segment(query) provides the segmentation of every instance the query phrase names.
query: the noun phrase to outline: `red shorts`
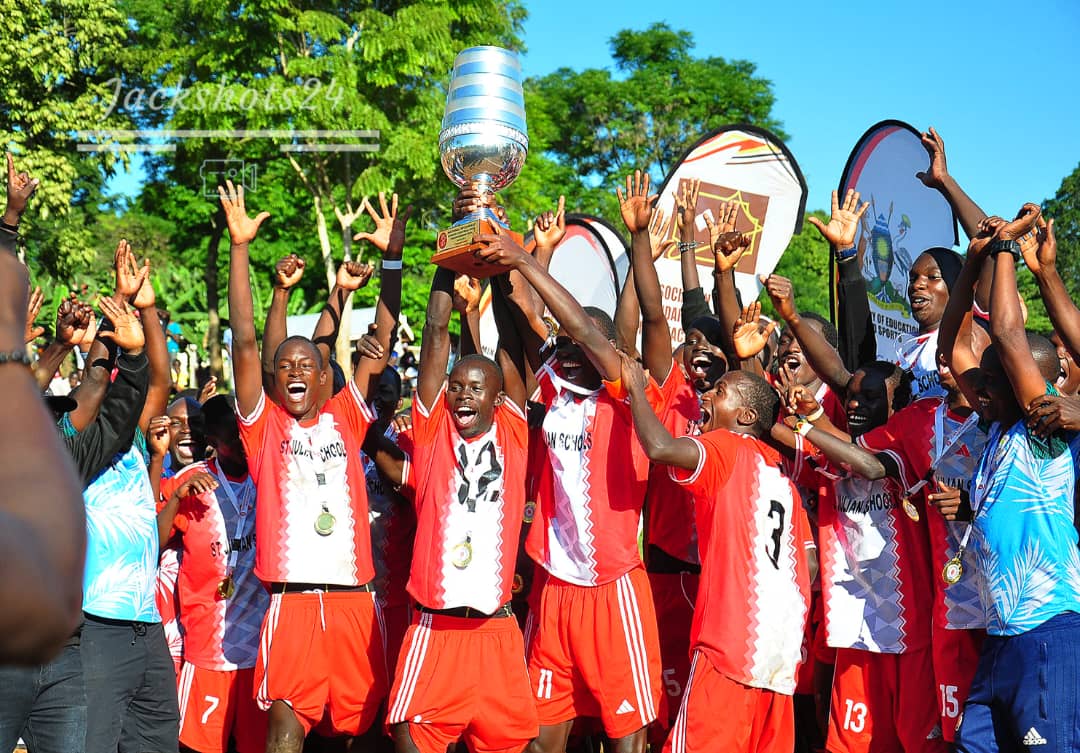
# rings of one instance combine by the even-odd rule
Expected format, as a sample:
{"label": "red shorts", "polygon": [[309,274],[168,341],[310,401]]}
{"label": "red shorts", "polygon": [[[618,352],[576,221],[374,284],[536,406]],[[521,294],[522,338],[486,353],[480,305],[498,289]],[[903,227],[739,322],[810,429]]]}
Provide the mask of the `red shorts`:
{"label": "red shorts", "polygon": [[793,697],[769,690],[751,687],[735,681],[716,670],[703,652],[695,651],[686,693],[671,733],[663,749],[665,753],[710,753],[719,749],[733,753],[790,753],[795,745]]}
{"label": "red shorts", "polygon": [[930,648],[898,654],[884,654],[852,649],[837,649],[829,718],[827,749],[833,753],[872,753],[901,750],[907,753],[946,753],[947,747],[942,736]]}
{"label": "red shorts", "polygon": [[662,680],[667,699],[668,713],[665,718],[658,719],[656,726],[665,731],[670,728],[677,715],[690,670],[690,633],[700,575],[689,573],[648,573],[656,615],[659,634],[662,670]]}
{"label": "red shorts", "polygon": [[961,711],[967,698],[978,663],[980,651],[985,634],[983,630],[955,630],[934,626],[933,631],[932,656],[934,674],[938,692],[937,697],[941,719],[941,730],[946,741],[954,742]]}
{"label": "red shorts", "polygon": [[525,666],[522,634],[514,617],[468,618],[420,613],[416,622],[407,630],[388,703],[387,726],[407,722],[412,741],[421,753],[444,753],[460,737],[474,753],[516,753],[538,734],[539,728],[529,676]]}
{"label": "red shorts", "polygon": [[178,692],[180,716],[179,740],[183,746],[202,753],[225,753],[229,748],[230,735],[235,739],[237,752],[242,753],[263,753],[267,734],[268,714],[257,705],[254,699],[254,668],[226,671],[215,671],[184,664],[179,675]]}
{"label": "red shorts", "polygon": [[330,592],[273,594],[263,625],[255,677],[258,705],[266,711],[276,699],[288,703],[307,734],[326,714],[334,734],[355,736],[369,728],[387,691],[387,673],[376,605],[371,592],[332,591]]}
{"label": "red shorts", "polygon": [[399,655],[406,632],[412,620],[415,610],[409,603],[400,605],[388,606],[381,607],[382,630],[385,641],[384,647],[388,674],[392,672],[397,663]]}
{"label": "red shorts", "polygon": [[591,587],[575,585],[560,580],[539,569],[534,584],[534,607],[527,626],[528,664],[541,725],[555,725],[580,717],[599,717],[609,738],[620,739],[652,723],[663,710],[660,652],[654,609],[646,573],[640,566],[609,583]]}

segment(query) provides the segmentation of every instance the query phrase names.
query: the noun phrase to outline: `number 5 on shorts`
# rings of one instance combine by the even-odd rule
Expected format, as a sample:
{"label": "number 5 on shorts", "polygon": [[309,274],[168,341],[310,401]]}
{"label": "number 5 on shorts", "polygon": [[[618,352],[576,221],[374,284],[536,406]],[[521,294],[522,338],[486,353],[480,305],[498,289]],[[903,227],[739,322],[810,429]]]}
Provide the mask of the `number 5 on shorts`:
{"label": "number 5 on shorts", "polygon": [[203,699],[209,704],[202,716],[201,721],[203,725],[207,724],[209,718],[218,707],[221,700],[217,697],[206,695]]}

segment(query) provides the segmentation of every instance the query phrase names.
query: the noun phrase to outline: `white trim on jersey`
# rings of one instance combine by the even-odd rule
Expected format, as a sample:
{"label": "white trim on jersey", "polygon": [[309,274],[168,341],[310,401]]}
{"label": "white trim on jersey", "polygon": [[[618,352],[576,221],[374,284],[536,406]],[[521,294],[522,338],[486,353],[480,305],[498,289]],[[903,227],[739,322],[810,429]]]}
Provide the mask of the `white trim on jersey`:
{"label": "white trim on jersey", "polygon": [[255,698],[261,710],[268,711],[274,699],[268,698],[268,690],[269,662],[274,633],[275,633],[280,615],[281,608],[282,594],[271,594],[271,602],[267,613],[265,625],[260,641],[259,655],[263,671],[263,678]]}
{"label": "white trim on jersey", "polygon": [[648,670],[647,649],[635,591],[628,572],[616,580],[619,609],[628,652],[637,701],[637,706],[643,726],[650,724],[657,717],[652,695]]}
{"label": "white trim on jersey", "polygon": [[184,728],[186,713],[190,696],[191,687],[193,683],[195,671],[195,666],[186,662],[181,669],[178,683],[179,729],[181,732]]}
{"label": "white trim on jersey", "polygon": [[237,409],[237,417],[239,422],[246,425],[250,425],[254,424],[265,409],[265,405],[267,398],[265,391],[260,390],[260,394],[255,407],[249,416],[240,415]]}
{"label": "white trim on jersey", "polygon": [[688,704],[697,665],[701,652],[696,649],[693,653],[691,665],[677,717],[671,733],[672,753],[686,753],[686,729],[688,710]]}
{"label": "white trim on jersey", "polygon": [[693,483],[698,477],[703,469],[706,458],[706,451],[704,445],[697,439],[693,437],[688,436],[684,437],[691,440],[697,447],[699,455],[697,466],[689,477],[685,478],[680,478],[676,474],[686,470],[675,466],[668,466],[668,473],[671,480],[678,484],[683,485]]}
{"label": "white trim on jersey", "polygon": [[427,651],[431,632],[432,615],[428,613],[422,613],[414,631],[405,660],[402,675],[402,681],[396,698],[391,698],[387,719],[387,724],[394,724],[407,721],[406,716],[413,697]]}

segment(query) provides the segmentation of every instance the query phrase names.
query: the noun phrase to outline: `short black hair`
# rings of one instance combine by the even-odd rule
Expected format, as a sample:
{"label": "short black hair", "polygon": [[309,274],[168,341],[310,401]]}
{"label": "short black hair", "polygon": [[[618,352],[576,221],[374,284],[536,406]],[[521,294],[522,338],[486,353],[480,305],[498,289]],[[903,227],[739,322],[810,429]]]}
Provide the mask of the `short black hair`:
{"label": "short black hair", "polygon": [[616,329],[613,321],[610,315],[604,310],[594,306],[585,306],[583,308],[586,314],[598,324],[601,331],[608,340],[612,341],[616,340]]}
{"label": "short black hair", "polygon": [[893,398],[891,407],[894,412],[898,411],[910,404],[913,394],[913,388],[914,378],[913,373],[892,362],[881,360],[875,360],[858,368],[868,374],[875,374],[881,377],[885,382],[893,384]]}
{"label": "short black hair", "polygon": [[504,387],[504,376],[503,371],[497,362],[490,358],[481,354],[473,353],[464,356],[458,359],[451,370],[452,371],[460,366],[465,367],[475,364],[491,371],[497,377],[497,390],[501,391]]}
{"label": "short black hair", "polygon": [[303,336],[295,335],[286,338],[280,343],[274,353],[274,360],[277,361],[283,348],[292,344],[301,343],[309,347],[315,355],[316,364],[320,370],[326,366],[321,351],[318,347],[311,339]]}
{"label": "short black hair", "polygon": [[723,348],[723,328],[720,323],[719,319],[710,315],[703,315],[696,318],[685,328],[685,332],[688,333],[693,330],[700,332],[711,345],[719,348]]}
{"label": "short black hair", "polygon": [[215,395],[206,401],[201,408],[206,432],[212,433],[220,427],[236,426],[237,420],[234,405],[231,397],[224,395]]}
{"label": "short black hair", "polygon": [[838,333],[836,327],[825,317],[813,311],[799,312],[800,318],[809,320],[820,323],[821,329],[821,334],[832,348],[838,349]]}
{"label": "short black hair", "polygon": [[1027,341],[1034,360],[1040,371],[1045,381],[1054,384],[1061,373],[1061,364],[1055,347],[1050,339],[1042,335],[1026,330]]}
{"label": "short black hair", "polygon": [[732,374],[739,374],[739,390],[746,403],[746,407],[752,408],[757,413],[757,419],[751,427],[753,434],[758,437],[768,436],[780,413],[781,404],[779,394],[764,378],[747,371],[736,371]]}

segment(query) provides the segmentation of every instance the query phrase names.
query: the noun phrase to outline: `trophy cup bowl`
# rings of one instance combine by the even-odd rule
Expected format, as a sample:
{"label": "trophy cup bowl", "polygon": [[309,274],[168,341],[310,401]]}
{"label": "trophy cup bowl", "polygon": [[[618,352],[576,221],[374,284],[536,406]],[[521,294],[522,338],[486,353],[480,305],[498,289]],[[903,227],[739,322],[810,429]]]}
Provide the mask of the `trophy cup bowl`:
{"label": "trophy cup bowl", "polygon": [[[484,46],[468,48],[457,55],[452,72],[439,141],[442,168],[452,182],[460,188],[472,185],[482,194],[491,194],[511,184],[521,172],[528,150],[528,141],[520,65],[516,53],[499,47]],[[521,243],[521,235],[508,230],[489,206],[458,220],[451,228],[439,232],[434,263],[474,277],[489,277],[502,271],[476,258],[472,253],[482,245],[473,242],[474,235],[495,232],[495,223]]]}

